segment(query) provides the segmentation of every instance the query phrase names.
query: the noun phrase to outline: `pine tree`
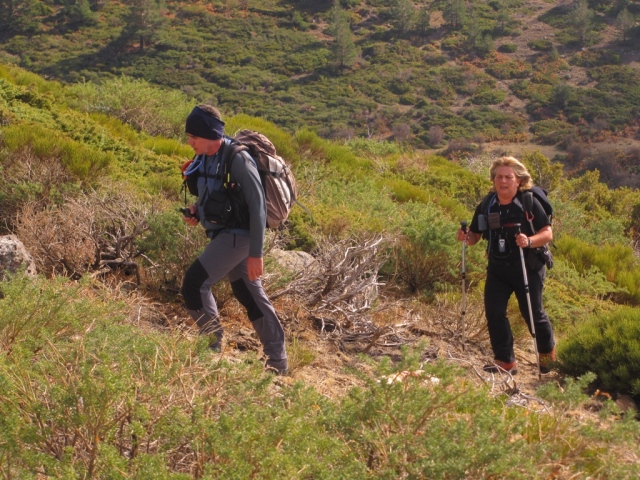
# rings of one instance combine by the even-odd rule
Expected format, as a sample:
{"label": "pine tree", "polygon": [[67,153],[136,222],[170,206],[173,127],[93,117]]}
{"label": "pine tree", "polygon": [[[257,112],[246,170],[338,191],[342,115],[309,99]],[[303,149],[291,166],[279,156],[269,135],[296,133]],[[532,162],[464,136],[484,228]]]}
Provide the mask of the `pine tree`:
{"label": "pine tree", "polygon": [[620,31],[622,38],[622,42],[626,44],[627,36],[632,28],[635,26],[635,19],[633,15],[629,12],[627,8],[624,8],[618,15],[616,19],[616,28]]}
{"label": "pine tree", "polygon": [[431,13],[427,6],[422,6],[419,12],[416,22],[416,27],[417,31],[421,34],[426,34],[431,27]]}
{"label": "pine tree", "polygon": [[394,25],[401,33],[406,33],[411,31],[415,22],[415,10],[413,0],[395,0],[393,7],[391,11]]}
{"label": "pine tree", "polygon": [[145,44],[149,44],[156,38],[166,20],[162,15],[162,0],[132,0],[130,3],[130,11],[126,21],[125,31],[129,36],[138,38],[140,51],[144,50]]}
{"label": "pine tree", "polygon": [[61,15],[67,18],[69,24],[74,25],[87,25],[95,23],[95,15],[90,6],[89,0],[66,0],[64,1]]}
{"label": "pine tree", "polygon": [[464,0],[447,0],[444,8],[442,12],[444,20],[448,23],[450,27],[454,28],[458,28],[462,27],[465,21],[466,17],[466,9]]}
{"label": "pine tree", "polygon": [[498,25],[501,32],[505,34],[507,30],[507,27],[511,21],[511,14],[509,6],[507,0],[503,0],[498,3],[498,9],[496,19]]}
{"label": "pine tree", "polygon": [[39,4],[36,0],[0,0],[0,37],[3,33],[18,34],[29,34],[38,32],[41,28],[36,16],[35,12]]}
{"label": "pine tree", "polygon": [[331,13],[331,20],[329,32],[334,39],[331,45],[331,50],[333,63],[341,69],[347,68],[353,66],[357,57],[357,50],[353,39],[348,16],[341,8],[339,2],[336,2]]}
{"label": "pine tree", "polygon": [[589,38],[593,30],[593,24],[594,12],[588,7],[588,0],[579,0],[576,7],[571,14],[571,24],[580,43],[584,45]]}

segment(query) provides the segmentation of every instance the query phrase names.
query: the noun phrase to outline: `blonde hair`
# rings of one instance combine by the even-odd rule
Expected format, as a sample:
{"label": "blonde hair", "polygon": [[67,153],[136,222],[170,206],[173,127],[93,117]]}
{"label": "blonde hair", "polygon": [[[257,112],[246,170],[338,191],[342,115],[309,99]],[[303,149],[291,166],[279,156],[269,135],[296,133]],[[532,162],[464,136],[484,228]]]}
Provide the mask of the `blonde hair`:
{"label": "blonde hair", "polygon": [[501,167],[509,167],[513,169],[516,178],[520,180],[519,191],[530,189],[533,185],[532,177],[525,166],[520,161],[514,157],[509,156],[505,156],[497,159],[492,165],[490,169],[490,177],[492,184],[491,190],[495,192],[495,185],[493,185],[495,178],[497,169]]}

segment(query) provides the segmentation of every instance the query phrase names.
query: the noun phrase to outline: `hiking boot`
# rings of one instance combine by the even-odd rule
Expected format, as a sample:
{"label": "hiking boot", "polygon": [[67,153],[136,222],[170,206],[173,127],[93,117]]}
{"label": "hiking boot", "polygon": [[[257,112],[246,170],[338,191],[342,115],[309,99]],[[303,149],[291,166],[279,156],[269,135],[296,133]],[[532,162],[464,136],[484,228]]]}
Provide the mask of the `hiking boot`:
{"label": "hiking boot", "polygon": [[517,362],[504,362],[496,359],[494,364],[485,365],[483,368],[484,371],[492,373],[507,372],[513,375],[517,374]]}
{"label": "hiking boot", "polygon": [[547,353],[539,353],[540,369],[540,373],[545,374],[550,372],[553,364],[556,360],[556,353],[554,348],[551,352]]}
{"label": "hiking boot", "polygon": [[210,337],[209,349],[214,353],[220,353],[222,350],[222,335],[218,335],[214,334]]}
{"label": "hiking boot", "polygon": [[280,360],[268,359],[265,366],[266,370],[274,372],[277,375],[288,375],[288,363],[286,358]]}

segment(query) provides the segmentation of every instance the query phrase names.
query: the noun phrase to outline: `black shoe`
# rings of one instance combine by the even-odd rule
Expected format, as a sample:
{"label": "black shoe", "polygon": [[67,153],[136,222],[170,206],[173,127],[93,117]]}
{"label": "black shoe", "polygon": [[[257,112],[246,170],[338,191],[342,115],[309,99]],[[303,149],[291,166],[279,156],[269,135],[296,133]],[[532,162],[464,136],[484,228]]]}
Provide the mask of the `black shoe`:
{"label": "black shoe", "polygon": [[483,368],[484,371],[492,373],[507,372],[513,375],[517,374],[517,362],[505,362],[497,360],[494,360],[495,364],[485,365]]}
{"label": "black shoe", "polygon": [[208,347],[212,352],[216,353],[220,353],[222,350],[222,336],[220,335],[215,335],[215,334],[211,336],[209,347]]}
{"label": "black shoe", "polygon": [[273,371],[276,375],[288,375],[288,363],[286,358],[279,360],[267,359],[265,367],[268,371]]}
{"label": "black shoe", "polygon": [[551,352],[547,353],[539,353],[540,371],[541,374],[546,374],[551,372],[552,367],[556,360],[556,353],[554,348]]}

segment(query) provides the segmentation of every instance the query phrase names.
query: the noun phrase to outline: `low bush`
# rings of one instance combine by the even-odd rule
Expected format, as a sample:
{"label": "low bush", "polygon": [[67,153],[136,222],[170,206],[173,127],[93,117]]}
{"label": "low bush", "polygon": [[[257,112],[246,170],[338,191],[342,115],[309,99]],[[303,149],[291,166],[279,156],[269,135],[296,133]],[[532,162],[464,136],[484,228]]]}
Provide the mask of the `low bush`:
{"label": "low bush", "polygon": [[[0,336],[0,472],[4,477],[31,478],[34,471],[56,478],[94,477],[143,478],[247,478],[290,478],[302,471],[314,478],[461,478],[517,472],[519,478],[530,479],[551,475],[555,467],[548,462],[550,455],[574,475],[632,479],[637,470],[637,463],[615,454],[617,449],[636,449],[640,431],[637,422],[610,418],[606,429],[598,426],[602,421],[580,420],[568,414],[587,402],[584,380],[560,386],[550,382],[543,393],[556,407],[545,412],[505,406],[506,396],[494,395],[445,362],[422,362],[425,346],[404,350],[397,362],[362,360],[370,363],[357,371],[360,383],[335,400],[300,384],[275,384],[254,355],[244,355],[244,361],[231,363],[207,352],[206,338],[193,339],[184,333],[148,328],[141,333],[140,308],[103,296],[89,284],[16,278],[1,283]],[[638,344],[637,319],[625,325],[626,338]]]}
{"label": "low bush", "polygon": [[510,60],[502,58],[496,58],[495,61],[490,62],[486,69],[487,72],[496,78],[503,80],[514,79],[520,79],[530,77],[532,69],[530,64],[517,60]]}
{"label": "low bush", "polygon": [[69,173],[82,181],[90,182],[95,181],[97,177],[105,171],[114,160],[111,154],[100,150],[88,147],[86,144],[73,140],[57,131],[35,125],[25,128],[25,124],[18,124],[5,127],[2,132],[1,142],[7,150],[15,153],[29,149],[38,158],[42,160],[59,162],[67,169]]}
{"label": "low bush", "polygon": [[484,89],[478,89],[471,99],[471,102],[477,105],[495,105],[503,102],[506,98],[506,93],[502,90],[494,88],[486,88]]}
{"label": "low bush", "polygon": [[635,304],[640,304],[640,272],[637,259],[632,248],[626,245],[592,245],[566,235],[562,235],[555,243],[559,251],[567,261],[572,263],[578,272],[584,273],[595,266],[606,276],[607,280],[612,282],[625,290],[621,297]]}
{"label": "low bush", "polygon": [[86,296],[86,285],[72,285],[68,280],[61,278],[46,280],[43,276],[33,277],[18,275],[0,282],[0,303],[0,362],[4,368],[8,368],[8,356],[12,357],[15,367],[25,367],[21,361],[30,361],[40,351],[60,342],[65,343],[71,342],[95,319],[108,312],[117,321],[121,305],[113,304],[112,308],[107,304],[103,304],[99,298]]}
{"label": "low bush", "polygon": [[136,247],[135,241],[148,229],[146,218],[153,211],[148,198],[144,202],[123,183],[109,188],[103,185],[101,189],[66,197],[60,204],[51,204],[44,207],[34,202],[23,204],[17,213],[16,232],[30,252],[34,255],[39,272],[48,276],[65,275],[78,280],[90,272],[96,275],[116,272],[132,282],[140,283],[139,257],[141,253]]}
{"label": "low bush", "polygon": [[76,98],[73,102],[74,107],[79,110],[94,113],[104,113],[115,117],[139,130],[154,136],[176,137],[183,134],[184,128],[184,121],[195,103],[185,95],[176,90],[168,90],[153,86],[144,80],[123,76],[118,78],[97,83],[88,82],[71,86],[70,91]]}
{"label": "low bush", "polygon": [[548,120],[543,120],[536,122],[531,126],[531,130],[535,137],[537,142],[547,145],[559,144],[562,140],[575,131],[575,127],[561,120],[550,119]]}
{"label": "low bush", "polygon": [[401,231],[404,237],[395,248],[396,255],[394,261],[396,274],[412,293],[420,292],[427,293],[432,293],[440,289],[444,285],[454,280],[454,268],[458,255],[457,242],[450,242],[454,235],[455,227],[443,217],[433,204],[425,205],[408,204],[406,208],[407,216]]}
{"label": "low bush", "polygon": [[147,138],[142,141],[141,145],[157,154],[171,156],[178,156],[187,159],[193,158],[193,149],[188,145],[175,139],[168,139],[164,137],[150,137],[152,138]]}
{"label": "low bush", "polygon": [[619,53],[608,51],[601,51],[585,50],[587,51],[580,52],[570,58],[569,64],[589,68],[607,65],[622,65],[622,59]]}
{"label": "low bush", "polygon": [[577,376],[593,371],[597,376],[597,384],[600,388],[615,392],[635,395],[640,397],[640,309],[628,307],[621,307],[610,313],[597,315],[577,325],[557,348],[562,370],[570,375]]}
{"label": "low bush", "polygon": [[533,50],[540,51],[549,51],[553,48],[553,44],[550,40],[542,39],[532,41],[528,42],[528,46]]}
{"label": "low bush", "polygon": [[168,289],[172,291],[179,291],[184,273],[188,267],[205,246],[208,240],[203,231],[200,227],[191,228],[187,226],[182,219],[182,214],[176,209],[151,214],[146,217],[146,224],[149,228],[135,240],[136,248],[143,256],[141,263],[143,280],[145,284],[157,289]]}
{"label": "low bush", "polygon": [[513,44],[501,44],[497,49],[498,52],[505,53],[513,53],[518,50],[517,49],[517,45]]}

